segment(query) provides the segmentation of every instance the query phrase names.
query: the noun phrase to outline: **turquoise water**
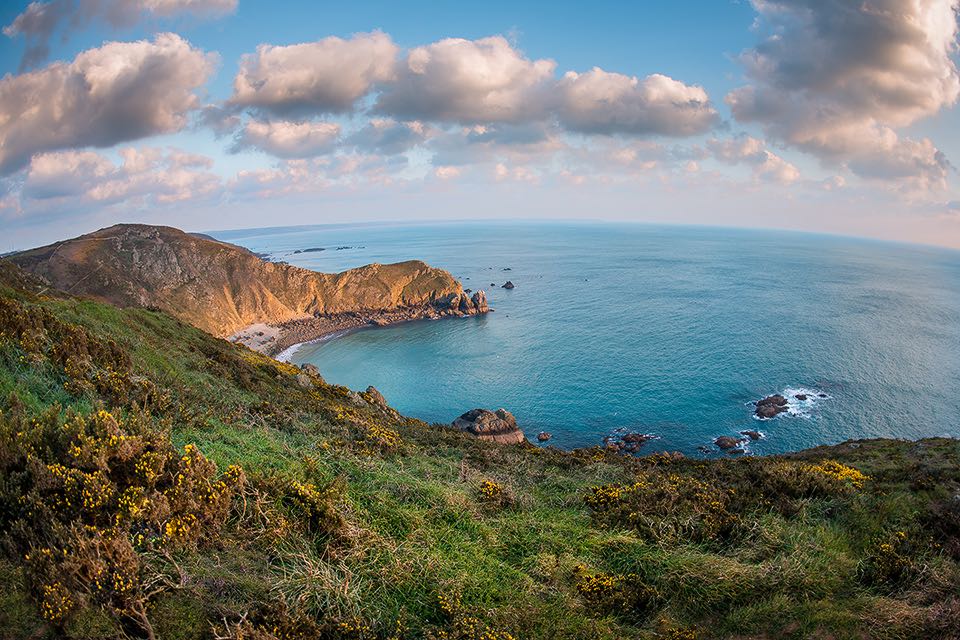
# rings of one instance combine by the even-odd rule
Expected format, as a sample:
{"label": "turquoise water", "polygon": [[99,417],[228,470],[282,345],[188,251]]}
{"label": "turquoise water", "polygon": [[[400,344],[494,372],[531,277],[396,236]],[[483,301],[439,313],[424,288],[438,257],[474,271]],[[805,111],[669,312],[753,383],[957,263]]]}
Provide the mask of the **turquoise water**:
{"label": "turquoise water", "polygon": [[[216,236],[310,269],[332,272],[368,263],[418,258],[451,271],[469,289],[485,288],[496,311],[484,317],[422,322],[356,332],[328,342],[303,346],[292,360],[316,364],[327,379],[358,390],[374,384],[400,412],[432,422],[448,422],[471,407],[509,408],[529,437],[544,429],[553,434],[552,445],[571,447],[598,444],[603,436],[621,428],[658,435],[643,451],[678,450],[693,454],[716,437],[758,428],[766,437],[749,445],[750,453],[778,452],[861,437],[960,436],[960,252],[800,233],[589,223],[453,223],[425,225],[348,225],[223,232]],[[786,389],[789,396],[805,390],[815,399],[793,402],[790,413],[768,421],[753,420],[750,402]],[[307,247],[327,247],[321,252],[291,254]],[[511,292],[498,287],[508,279],[517,285]]]}

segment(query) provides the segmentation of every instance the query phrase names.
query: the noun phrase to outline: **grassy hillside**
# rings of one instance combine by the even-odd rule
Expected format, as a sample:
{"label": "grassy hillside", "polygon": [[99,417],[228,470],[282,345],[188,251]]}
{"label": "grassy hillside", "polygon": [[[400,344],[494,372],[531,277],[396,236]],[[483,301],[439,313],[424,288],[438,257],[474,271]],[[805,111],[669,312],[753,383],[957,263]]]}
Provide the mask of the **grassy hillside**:
{"label": "grassy hillside", "polygon": [[960,443],[950,440],[857,442],[780,457],[706,461],[663,455],[635,459],[597,450],[570,452],[478,442],[445,428],[403,418],[374,400],[203,333],[157,311],[127,310],[38,290],[23,274],[0,262],[0,638],[24,638],[428,638],[505,640],[509,638],[957,638],[960,627]]}

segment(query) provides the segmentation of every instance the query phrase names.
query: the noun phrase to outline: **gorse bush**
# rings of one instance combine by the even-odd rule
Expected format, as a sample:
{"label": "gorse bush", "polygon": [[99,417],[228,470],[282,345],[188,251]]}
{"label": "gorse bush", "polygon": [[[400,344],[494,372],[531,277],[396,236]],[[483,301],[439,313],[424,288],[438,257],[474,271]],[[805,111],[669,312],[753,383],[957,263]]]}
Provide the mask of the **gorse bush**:
{"label": "gorse bush", "polygon": [[11,533],[6,543],[24,559],[28,580],[40,597],[40,608],[46,620],[61,626],[77,607],[95,603],[122,619],[133,619],[149,635],[153,634],[144,609],[152,591],[164,582],[143,559],[147,554],[165,555],[215,536],[225,521],[235,492],[245,480],[241,468],[232,466],[224,475],[191,444],[178,457],[165,431],[155,426],[151,418],[139,412],[124,420],[102,409],[87,417],[53,408],[44,415],[28,419],[20,410],[7,411],[0,415],[0,473],[6,479],[1,528]]}

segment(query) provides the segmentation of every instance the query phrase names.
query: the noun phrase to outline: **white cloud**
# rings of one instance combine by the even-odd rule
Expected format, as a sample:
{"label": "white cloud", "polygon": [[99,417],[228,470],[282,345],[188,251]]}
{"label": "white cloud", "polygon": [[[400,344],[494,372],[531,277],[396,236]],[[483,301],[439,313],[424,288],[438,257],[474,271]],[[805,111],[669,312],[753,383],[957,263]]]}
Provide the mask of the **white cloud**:
{"label": "white cloud", "polygon": [[[359,112],[369,99],[373,112],[388,121],[429,122],[448,125],[513,127],[548,126],[558,122],[569,131],[596,134],[687,136],[703,133],[720,122],[705,90],[657,73],[641,79],[595,68],[583,74],[570,72],[558,79],[553,59],[529,59],[501,35],[473,40],[450,38],[411,49],[398,58],[398,49],[384,33],[359,34],[351,39],[328,38],[318,42],[281,47],[262,45],[254,55],[245,56],[235,82],[231,106],[256,109],[278,116],[309,117],[324,113]],[[379,132],[374,128],[356,139],[377,138]]]}
{"label": "white cloud", "polygon": [[752,167],[755,178],[783,184],[791,184],[800,179],[800,172],[795,166],[767,149],[764,141],[745,135],[721,140],[713,138],[707,141],[707,148],[717,160],[732,165],[743,164]]}
{"label": "white cloud", "polygon": [[126,206],[154,205],[180,202],[211,195],[219,191],[221,180],[209,171],[213,162],[208,158],[174,149],[147,148],[123,148],[119,152],[122,161],[118,164],[100,153],[91,151],[57,151],[34,156],[27,170],[21,196],[22,207],[28,211],[69,211],[90,206],[102,207],[122,203]]}
{"label": "white cloud", "polygon": [[382,31],[356,35],[346,40],[336,37],[329,37],[315,42],[284,46],[260,45],[255,53],[242,56],[239,71],[234,80],[234,91],[230,103],[237,106],[253,108],[279,116],[297,116],[350,111],[358,100],[370,92],[375,84],[391,79],[398,49]]}
{"label": "white cloud", "polygon": [[290,122],[286,121],[266,122],[252,120],[247,123],[238,135],[234,146],[235,150],[246,148],[256,148],[281,158],[304,158],[332,152],[336,149],[341,130],[338,124],[326,122]]}
{"label": "white cloud", "polygon": [[0,79],[0,174],[8,174],[26,165],[34,154],[46,151],[87,146],[104,147],[156,134],[179,130],[186,124],[186,114],[199,104],[194,90],[204,83],[216,65],[217,57],[194,48],[178,35],[166,33],[157,35],[153,41],[113,42],[80,53],[72,62],[52,64],[41,70]]}
{"label": "white cloud", "polygon": [[130,26],[145,16],[168,18],[180,15],[190,15],[208,18],[217,17],[231,13],[236,10],[238,0],[52,0],[33,2],[7,26],[3,28],[4,34],[11,38],[22,35],[27,38],[27,47],[21,65],[21,70],[43,61],[49,54],[49,41],[56,30],[64,28],[63,39],[73,31],[92,21],[104,21],[115,27]]}
{"label": "white cloud", "polygon": [[561,123],[570,130],[592,133],[611,134],[615,133],[687,136],[702,133],[714,127],[720,120],[703,87],[687,85],[664,75],[654,74],[642,79],[605,71],[597,67],[586,73],[567,72],[558,85],[558,111]]}
{"label": "white cloud", "polygon": [[758,45],[741,56],[751,84],[730,92],[725,99],[740,122],[760,122],[769,135],[812,153],[830,163],[847,163],[851,170],[864,177],[907,181],[920,188],[936,188],[943,185],[950,165],[930,140],[901,139],[895,131],[954,104],[960,94],[960,77],[951,56],[956,50],[958,0],[870,0],[854,3],[843,0],[753,0],[767,34]]}
{"label": "white cloud", "polygon": [[378,112],[403,118],[471,123],[518,122],[542,117],[545,85],[553,78],[555,64],[551,59],[528,60],[500,35],[476,40],[450,38],[410,50],[398,66],[396,79],[384,88],[376,106]]}

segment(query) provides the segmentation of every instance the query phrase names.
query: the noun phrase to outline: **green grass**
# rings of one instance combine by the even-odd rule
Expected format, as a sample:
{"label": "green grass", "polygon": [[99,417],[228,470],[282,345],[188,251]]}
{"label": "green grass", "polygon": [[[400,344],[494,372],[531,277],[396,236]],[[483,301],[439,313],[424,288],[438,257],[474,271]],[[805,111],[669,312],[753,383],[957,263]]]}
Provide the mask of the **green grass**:
{"label": "green grass", "polygon": [[[0,396],[5,442],[18,443],[15,431],[36,430],[36,442],[50,442],[60,422],[32,426],[50,408],[87,415],[106,407],[130,430],[144,409],[149,430],[179,452],[192,443],[220,470],[239,463],[248,477],[246,488],[232,494],[225,518],[209,523],[195,542],[179,546],[163,538],[164,520],[118,520],[115,500],[79,517],[103,520],[116,536],[144,530],[156,539],[130,560],[143,584],[146,615],[157,638],[269,637],[594,638],[948,638],[960,635],[960,533],[950,524],[960,519],[960,446],[956,440],[873,441],[823,447],[780,458],[710,461],[657,457],[634,459],[597,450],[570,452],[480,442],[449,430],[352,403],[345,390],[315,380],[309,389],[298,384],[295,370],[205,334],[160,313],[30,292],[31,283],[4,266],[0,295],[40,336],[39,345],[28,343],[9,317],[0,328]],[[139,636],[147,632],[126,610],[77,591],[70,615],[46,621],[39,610],[48,576],[23,559],[25,550],[69,545],[91,534],[36,519],[17,506],[20,495],[60,496],[42,471],[48,463],[73,464],[53,445],[37,448],[12,443],[0,459],[0,581],[0,638]],[[132,389],[146,379],[167,399],[75,388],[53,350],[60,327],[80,327],[85,340],[115,341],[130,363],[118,376]],[[331,490],[314,516],[290,494],[293,481]],[[628,489],[608,507],[591,507],[586,498],[595,487],[630,487],[642,480],[643,490]],[[832,477],[818,464],[833,459],[870,477],[861,485]],[[582,590],[584,574],[609,578],[609,589],[593,597]],[[502,486],[505,500],[493,504],[478,491],[486,479]],[[384,429],[398,432],[399,444],[378,445],[371,434]],[[650,605],[631,604],[635,584],[655,594]],[[104,462],[117,484],[128,480]],[[53,318],[37,329],[41,309]],[[74,590],[84,587],[82,577],[69,583]],[[104,367],[93,360],[90,376]]]}

